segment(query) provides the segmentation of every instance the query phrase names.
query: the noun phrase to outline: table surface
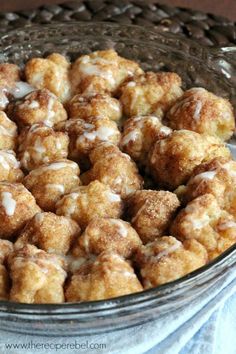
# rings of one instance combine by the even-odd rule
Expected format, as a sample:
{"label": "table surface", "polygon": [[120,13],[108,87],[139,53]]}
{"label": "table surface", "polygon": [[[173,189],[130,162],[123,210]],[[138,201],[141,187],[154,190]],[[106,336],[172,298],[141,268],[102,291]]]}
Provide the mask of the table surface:
{"label": "table surface", "polygon": [[194,10],[168,6],[160,3],[154,0],[91,0],[79,0],[75,1],[68,1],[62,4],[56,5],[45,5],[33,10],[0,13],[0,33],[5,33],[11,29],[35,23],[46,24],[46,23],[77,20],[82,21],[108,21],[126,24],[134,24],[144,26],[152,25],[164,31],[169,31],[173,33],[177,33],[182,36],[192,38],[204,45],[209,46],[229,46],[236,44],[236,22],[228,20],[222,17]]}

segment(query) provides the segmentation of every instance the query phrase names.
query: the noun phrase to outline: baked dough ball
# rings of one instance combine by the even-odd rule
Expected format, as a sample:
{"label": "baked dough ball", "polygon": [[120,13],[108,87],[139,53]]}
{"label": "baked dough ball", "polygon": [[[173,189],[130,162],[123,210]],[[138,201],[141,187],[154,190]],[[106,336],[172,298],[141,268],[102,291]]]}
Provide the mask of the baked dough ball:
{"label": "baked dough ball", "polygon": [[16,148],[17,136],[17,127],[15,123],[8,118],[5,112],[0,111],[0,149],[14,149]]}
{"label": "baked dough ball", "polygon": [[20,183],[16,183],[0,182],[0,221],[1,225],[0,232],[0,238],[9,239],[16,235],[35,214],[41,210],[37,205],[34,198],[30,192]]}
{"label": "baked dough ball", "polygon": [[122,151],[130,155],[132,159],[139,163],[139,164],[144,165],[147,163],[147,157],[151,147],[156,141],[164,138],[168,136],[172,131],[170,128],[163,125],[158,117],[154,116],[140,116],[136,117],[133,117],[124,122],[124,127],[121,139],[120,144]]}
{"label": "baked dough ball", "polygon": [[19,182],[23,179],[24,175],[20,168],[20,164],[18,160],[16,158],[14,151],[10,150],[0,150],[0,181]]}
{"label": "baked dough ball", "polygon": [[236,181],[236,163],[235,161],[222,158],[216,158],[211,161],[200,165],[196,167],[193,173],[186,186],[179,186],[175,192],[180,198],[182,202],[186,203],[194,199],[199,196],[209,193],[215,196],[220,206],[225,209],[235,217],[236,217],[236,191],[235,187]]}
{"label": "baked dough ball", "polygon": [[88,164],[88,154],[99,142],[108,141],[115,144],[118,144],[120,140],[120,133],[115,122],[109,120],[109,119],[96,116],[94,117],[89,117],[86,121],[82,119],[69,119],[68,121],[60,123],[56,126],[56,130],[62,131],[68,134],[70,139],[69,148],[69,158],[77,161],[83,166]]}
{"label": "baked dough ball", "polygon": [[151,241],[160,236],[164,235],[171,223],[175,215],[177,210],[180,205],[179,201],[175,194],[167,191],[144,190],[140,190],[135,192],[127,201],[127,212],[131,220],[132,225],[138,233],[144,244]]}
{"label": "baked dough ball", "polygon": [[217,96],[203,88],[192,88],[184,93],[171,108],[168,112],[166,117],[167,125],[174,129],[186,129],[205,134],[216,136],[223,140],[228,140],[233,134],[235,127],[235,121],[232,104],[227,100]]}
{"label": "baked dough ball", "polygon": [[66,289],[65,295],[67,302],[87,301],[100,300],[112,298],[138,292],[143,290],[142,286],[129,263],[120,256],[111,252],[105,252],[100,254],[93,263],[84,263],[72,277]]}
{"label": "baked dough ball", "polygon": [[160,72],[156,73],[152,72],[148,72],[138,76],[125,82],[120,89],[121,95],[120,100],[123,106],[124,113],[128,117],[143,115],[154,114],[161,117],[178,98],[182,95],[181,82],[181,78],[176,73],[166,72]]}
{"label": "baked dough ball", "polygon": [[219,236],[217,240],[217,244],[214,250],[209,251],[209,258],[212,259],[216,258],[229,248],[234,245],[235,245],[236,241],[236,224],[235,219],[234,219],[230,216],[225,218],[219,219],[219,221],[215,228],[216,234],[217,232]]}
{"label": "baked dough ball", "polygon": [[1,87],[3,83],[12,83],[20,80],[20,69],[17,65],[10,63],[1,63],[0,66],[0,79]]}
{"label": "baked dough ball", "polygon": [[25,68],[25,74],[27,82],[36,88],[41,89],[46,88],[57,96],[61,102],[65,102],[69,100],[71,96],[71,88],[69,79],[68,74],[70,68],[70,64],[65,57],[57,53],[53,53],[45,58],[35,58],[31,59],[26,63]]}
{"label": "baked dough ball", "polygon": [[54,211],[57,201],[64,195],[69,193],[73,189],[80,185],[80,180],[78,176],[80,172],[79,167],[74,161],[66,160],[59,160],[47,165],[43,165],[31,171],[24,179],[23,183],[27,189],[31,191],[35,198],[38,204],[43,210],[48,211]]}
{"label": "baked dough ball", "polygon": [[65,109],[56,96],[46,89],[37,90],[27,95],[22,99],[11,103],[8,107],[8,113],[11,118],[21,127],[27,126],[31,126],[37,123],[42,123],[50,127],[59,122],[67,119],[67,114]]}
{"label": "baked dough ball", "polygon": [[0,264],[5,264],[9,255],[13,252],[14,248],[13,244],[12,242],[8,240],[0,239]]}
{"label": "baked dough ball", "polygon": [[26,225],[14,245],[15,249],[19,249],[23,247],[28,244],[32,244],[45,251],[49,253],[52,253],[60,255],[65,255],[69,250],[72,243],[75,239],[80,233],[80,229],[77,223],[69,218],[62,216],[58,216],[52,213],[41,212],[36,214]]}
{"label": "baked dough ball", "polygon": [[12,301],[24,303],[60,303],[64,302],[64,295],[63,286],[67,274],[63,268],[64,264],[63,260],[58,256],[53,254],[49,254],[32,245],[27,244],[27,245],[20,249],[15,251],[9,258],[9,262],[10,274],[12,282],[12,286],[10,294],[10,300]]}
{"label": "baked dough ball", "polygon": [[185,208],[181,210],[175,219],[170,229],[171,233],[181,240],[187,240],[194,239],[200,242],[206,249],[210,260],[216,257],[236,242],[236,224],[232,215],[221,209],[215,198],[212,194],[206,194],[199,197],[190,202]]}
{"label": "baked dough ball", "polygon": [[57,204],[57,208],[56,213],[59,215],[64,215],[70,217],[79,223],[82,229],[86,229],[85,228],[91,220],[97,217],[103,217],[120,218],[122,211],[122,203],[121,199],[119,195],[112,191],[110,187],[98,181],[94,181],[87,186],[81,186],[75,189],[71,193],[64,196]]}
{"label": "baked dough ball", "polygon": [[185,183],[190,177],[195,167],[204,162],[210,161],[212,158],[220,156],[229,158],[231,155],[229,150],[220,139],[212,136],[204,136],[192,131],[184,130],[175,131],[166,138],[156,142],[151,151],[149,158],[149,162],[150,172],[156,181],[158,183],[162,186],[172,189],[176,188],[181,184]]}
{"label": "baked dough ball", "polygon": [[122,115],[122,107],[119,101],[107,94],[98,94],[86,96],[86,95],[77,94],[69,101],[67,105],[68,113],[70,118],[78,118],[86,120],[92,116],[97,116],[104,117],[117,122],[121,119]]}
{"label": "baked dough ball", "polygon": [[71,82],[74,92],[87,94],[102,93],[115,93],[115,92],[119,86],[126,78],[131,77],[136,74],[139,75],[143,73],[142,70],[136,62],[121,57],[112,49],[94,52],[88,55],[84,55],[78,58],[73,64],[70,73]]}
{"label": "baked dough ball", "polygon": [[13,251],[13,245],[10,241],[6,240],[1,240],[0,238],[0,300],[8,300],[9,296],[10,286],[10,280],[8,272],[5,265],[7,258]]}
{"label": "baked dough ball", "polygon": [[61,132],[56,132],[51,128],[41,123],[39,124],[35,124],[22,130],[21,134],[19,136],[19,141],[18,156],[24,169],[29,171],[38,167],[43,164],[49,163],[57,160],[62,159],[67,157],[68,153],[69,138],[65,133]]}
{"label": "baked dough ball", "polygon": [[195,240],[189,240],[182,243],[172,236],[164,236],[152,242],[140,247],[137,252],[135,261],[140,271],[143,285],[145,289],[148,289],[159,285],[164,284],[182,277],[206,264],[207,260],[207,253],[204,247],[200,243]]}
{"label": "baked dough ball", "polygon": [[137,232],[133,229],[129,223],[124,221],[120,219],[106,218],[96,218],[91,221],[86,228],[83,234],[79,237],[72,250],[72,254],[76,257],[81,257],[92,254],[94,255],[98,255],[104,251],[110,251],[119,254],[125,258],[131,257],[136,250],[142,243]]}
{"label": "baked dough ball", "polygon": [[129,196],[137,190],[141,189],[143,184],[143,180],[138,171],[136,164],[130,159],[129,155],[122,153],[117,146],[107,143],[102,143],[95,147],[89,155],[92,167],[89,171],[85,172],[81,177],[83,183],[87,184],[92,181],[97,180],[103,183],[109,185],[112,190],[121,195],[122,198]]}
{"label": "baked dough ball", "polygon": [[8,63],[1,63],[0,66],[0,110],[4,110],[7,106],[9,102],[9,90],[11,90],[14,86],[16,82],[20,80],[20,69],[17,65]]}

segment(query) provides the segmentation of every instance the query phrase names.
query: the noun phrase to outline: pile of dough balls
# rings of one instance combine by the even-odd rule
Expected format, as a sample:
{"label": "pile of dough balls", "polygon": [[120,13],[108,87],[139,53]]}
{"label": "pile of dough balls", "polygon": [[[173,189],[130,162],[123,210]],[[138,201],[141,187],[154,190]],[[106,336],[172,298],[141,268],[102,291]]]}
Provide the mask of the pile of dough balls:
{"label": "pile of dough balls", "polygon": [[205,265],[236,243],[236,164],[225,142],[232,137],[235,127],[233,108],[230,102],[200,87],[183,90],[180,76],[172,72],[144,72],[137,62],[121,57],[113,48],[80,56],[73,62],[59,53],[53,53],[44,58],[31,58],[22,69],[11,63],[0,63],[0,300],[27,303],[58,303],[103,300],[140,292],[178,279]]}

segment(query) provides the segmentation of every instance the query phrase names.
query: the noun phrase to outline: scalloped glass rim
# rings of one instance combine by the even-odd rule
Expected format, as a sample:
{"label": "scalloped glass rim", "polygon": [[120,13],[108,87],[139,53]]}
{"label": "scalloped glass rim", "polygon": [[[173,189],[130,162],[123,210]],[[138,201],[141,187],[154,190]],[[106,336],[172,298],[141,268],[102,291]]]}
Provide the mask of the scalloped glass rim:
{"label": "scalloped glass rim", "polygon": [[[190,40],[186,40],[179,36],[167,33],[159,32],[155,30],[151,27],[147,29],[138,26],[128,25],[122,25],[107,23],[89,23],[72,22],[40,26],[31,26],[12,31],[0,39],[0,62],[7,61],[9,52],[13,52],[19,50],[19,53],[30,51],[34,48],[35,42],[46,45],[44,36],[40,37],[40,33],[47,34],[47,41],[66,43],[75,39],[78,40],[86,31],[88,40],[107,40],[111,43],[121,41],[127,44],[141,44],[158,49],[163,48],[172,52],[182,54],[188,47],[188,51],[184,55],[199,61],[201,65],[210,66],[209,70],[221,75],[221,79],[229,89],[231,94],[235,98],[235,89],[224,66],[222,71],[222,62],[232,66],[233,69],[235,65],[235,60],[231,58],[230,54],[235,54],[235,48],[208,49]],[[183,292],[187,291],[196,285],[201,285],[212,280],[215,276],[220,277],[230,267],[236,266],[236,245],[234,245],[212,262],[180,279],[171,282],[142,292],[106,300],[77,303],[49,304],[23,304],[5,301],[0,301],[0,319],[2,314],[19,315],[20,320],[24,315],[35,316],[34,321],[38,318],[43,319],[48,316],[55,318],[55,327],[57,318],[63,315],[66,320],[70,321],[72,317],[85,322],[86,316],[92,316],[93,318],[108,317],[113,319],[127,315],[132,312],[140,311],[151,306],[169,305],[172,301],[176,306],[176,303],[172,297],[178,298]],[[95,29],[103,34],[99,36],[93,33]],[[68,38],[69,32],[73,33]],[[21,55],[18,56],[20,61]]]}

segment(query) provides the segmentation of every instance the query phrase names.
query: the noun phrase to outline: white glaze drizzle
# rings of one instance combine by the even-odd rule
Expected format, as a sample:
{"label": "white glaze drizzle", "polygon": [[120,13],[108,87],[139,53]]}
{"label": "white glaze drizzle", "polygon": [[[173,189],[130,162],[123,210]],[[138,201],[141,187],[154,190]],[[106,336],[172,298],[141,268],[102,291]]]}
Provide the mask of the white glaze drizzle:
{"label": "white glaze drizzle", "polygon": [[9,216],[13,216],[15,212],[16,206],[16,202],[13,198],[12,195],[12,193],[8,192],[2,192],[1,194],[2,206],[4,207],[6,215]]}
{"label": "white glaze drizzle", "polygon": [[115,225],[116,226],[117,226],[119,234],[123,237],[126,237],[128,233],[128,231],[126,225],[123,221],[116,219],[110,219],[109,221],[110,223]]}
{"label": "white glaze drizzle", "polygon": [[195,107],[195,111],[194,112],[193,117],[195,120],[199,120],[202,108],[202,103],[199,99],[196,103]]}
{"label": "white glaze drizzle", "polygon": [[48,189],[53,189],[59,191],[62,195],[65,191],[65,189],[64,185],[60,184],[47,184],[46,187]]}

